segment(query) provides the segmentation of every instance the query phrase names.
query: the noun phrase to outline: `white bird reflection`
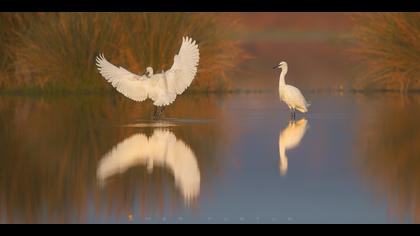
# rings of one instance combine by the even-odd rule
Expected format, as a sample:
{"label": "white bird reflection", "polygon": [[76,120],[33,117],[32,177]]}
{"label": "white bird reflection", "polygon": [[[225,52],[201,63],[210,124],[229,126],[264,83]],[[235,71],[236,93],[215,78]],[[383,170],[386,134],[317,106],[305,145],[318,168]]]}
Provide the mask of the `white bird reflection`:
{"label": "white bird reflection", "polygon": [[280,157],[279,164],[280,173],[282,176],[286,175],[288,168],[288,158],[286,155],[286,150],[294,148],[298,146],[304,136],[307,129],[308,121],[303,118],[297,121],[290,121],[288,125],[284,130],[280,132],[279,137],[279,153]]}
{"label": "white bird reflection", "polygon": [[115,146],[112,150],[103,157],[98,165],[97,176],[100,183],[104,184],[106,179],[116,174],[121,174],[131,167],[138,165],[146,165],[150,174],[154,165],[164,166],[171,170],[175,180],[175,184],[182,194],[187,203],[198,196],[200,189],[200,172],[196,157],[191,149],[181,140],[177,139],[175,135],[169,130],[156,129],[151,137],[148,138],[146,135],[140,133],[129,137]]}

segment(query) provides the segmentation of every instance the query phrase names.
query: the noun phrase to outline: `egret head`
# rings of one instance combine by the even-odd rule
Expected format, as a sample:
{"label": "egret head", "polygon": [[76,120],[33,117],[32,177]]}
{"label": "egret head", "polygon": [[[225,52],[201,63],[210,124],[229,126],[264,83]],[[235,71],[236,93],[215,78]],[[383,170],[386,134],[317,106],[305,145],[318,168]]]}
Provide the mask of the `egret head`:
{"label": "egret head", "polygon": [[283,69],[287,68],[287,63],[284,61],[281,62],[277,65],[273,67],[273,69],[277,69],[278,68]]}
{"label": "egret head", "polygon": [[153,71],[152,67],[147,67],[146,70],[145,74],[148,78],[149,77],[153,76]]}

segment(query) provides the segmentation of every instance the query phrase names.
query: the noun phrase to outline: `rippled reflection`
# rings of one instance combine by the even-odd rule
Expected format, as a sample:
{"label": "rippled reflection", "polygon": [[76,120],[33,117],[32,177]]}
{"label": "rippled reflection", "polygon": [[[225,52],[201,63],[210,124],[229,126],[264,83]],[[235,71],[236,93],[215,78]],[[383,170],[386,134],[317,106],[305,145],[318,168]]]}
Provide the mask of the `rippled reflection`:
{"label": "rippled reflection", "polygon": [[[197,197],[202,188],[199,177],[210,175],[215,177],[220,165],[216,153],[221,144],[229,143],[230,135],[222,132],[225,124],[221,107],[225,98],[202,96],[181,96],[172,109],[168,108],[167,116],[179,118],[187,117],[195,120],[214,119],[219,121],[184,125],[170,126],[170,131],[154,131],[154,127],[127,127],[127,125],[148,117],[153,106],[149,104],[140,105],[118,96],[66,96],[53,98],[3,97],[0,101],[0,210],[0,222],[30,223],[45,222],[119,222],[131,215],[133,220],[149,215],[162,215],[183,210],[195,210]],[[120,153],[114,153],[121,156],[115,160],[128,168],[122,175],[115,175],[110,172],[103,176],[106,181],[105,187],[98,186],[97,168],[104,155],[118,143],[131,137],[136,141],[145,137],[149,145],[164,143],[172,150],[163,166],[157,156],[149,156],[154,159],[153,173],[149,174],[146,169],[139,166],[129,166],[128,157]],[[212,178],[206,178],[206,185],[212,185]],[[184,197],[192,201],[185,208]],[[179,159],[177,164],[170,158]],[[106,170],[104,158],[103,163]]]}
{"label": "rippled reflection", "polygon": [[156,165],[168,168],[174,176],[175,184],[180,191],[187,202],[197,197],[200,190],[200,172],[196,158],[191,148],[178,138],[169,130],[155,129],[152,136],[148,137],[141,133],[133,135],[118,144],[107,154],[100,161],[97,171],[97,176],[100,183],[104,184],[107,179],[116,174],[121,174],[131,167],[138,165],[145,165],[150,174],[153,170],[153,166]]}
{"label": "rippled reflection", "polygon": [[[277,122],[277,117],[281,112],[267,115],[272,106],[277,111],[277,98],[268,94],[221,100],[204,96],[181,97],[168,112],[168,117],[205,121],[165,127],[138,125],[141,114],[150,115],[147,107],[113,97],[85,97],[39,98],[3,97],[0,102],[0,222],[54,222],[145,222],[146,218],[174,220],[184,216],[184,222],[200,219],[243,216],[247,219],[260,209],[258,217],[274,216],[286,208],[276,200],[288,190],[287,203],[292,208],[284,214],[285,221],[290,214],[296,214],[296,219],[306,216],[309,222],[319,218],[318,214],[306,214],[306,207],[318,200],[317,209],[322,209],[330,216],[337,216],[337,221],[348,221],[348,210],[354,210],[351,215],[363,221],[386,221],[383,211],[387,210],[392,222],[398,219],[420,223],[420,134],[418,130],[420,117],[420,95],[403,96],[379,94],[375,96],[352,95],[343,101],[317,102],[327,110],[348,112],[349,118],[337,119],[336,113],[323,113],[319,116],[313,116],[310,122],[305,119],[290,123],[278,133],[270,133],[279,138],[279,150],[265,139]],[[270,157],[278,155],[281,175],[288,173],[288,158],[295,153],[288,150],[298,147],[299,153],[311,153],[310,161],[293,162],[300,171],[298,177],[280,183],[274,179],[279,170],[269,168],[273,160],[253,157],[268,152]],[[348,189],[355,194],[346,194],[345,202],[336,203],[322,200],[338,196],[337,188]],[[313,126],[314,136],[308,135],[309,122]],[[256,191],[249,183],[261,186],[264,191]],[[324,188],[315,196],[310,194],[319,187]],[[249,101],[254,101],[256,105],[251,110]],[[302,212],[293,211],[301,206]],[[292,193],[299,185],[301,190]],[[304,135],[308,142],[302,143]],[[252,204],[258,208],[245,207]],[[323,218],[327,223],[331,218]]]}
{"label": "rippled reflection", "polygon": [[280,132],[279,137],[279,157],[280,155],[279,164],[279,169],[282,176],[286,175],[288,168],[288,158],[286,155],[286,150],[296,148],[300,143],[304,136],[308,126],[308,121],[304,118],[301,119],[295,122],[294,120],[290,121],[288,125],[285,129]]}
{"label": "rippled reflection", "polygon": [[359,105],[364,115],[359,117],[358,122],[357,139],[355,143],[357,170],[360,172],[365,184],[374,195],[376,201],[386,199],[390,215],[396,217],[403,221],[407,219],[411,219],[416,223],[420,223],[420,133],[419,129],[420,113],[420,96],[416,95],[404,96],[387,94],[387,96],[359,96]]}

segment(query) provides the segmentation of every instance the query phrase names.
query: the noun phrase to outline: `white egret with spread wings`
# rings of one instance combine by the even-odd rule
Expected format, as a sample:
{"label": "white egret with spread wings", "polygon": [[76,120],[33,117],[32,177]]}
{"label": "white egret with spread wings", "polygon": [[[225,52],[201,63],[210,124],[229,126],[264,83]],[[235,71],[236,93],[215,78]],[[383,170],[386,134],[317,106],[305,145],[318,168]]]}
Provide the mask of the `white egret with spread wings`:
{"label": "white egret with spread wings", "polygon": [[116,90],[125,96],[135,101],[140,102],[150,98],[155,106],[155,110],[153,116],[154,119],[158,119],[166,106],[170,105],[176,99],[177,95],[181,94],[189,87],[196,75],[199,61],[199,51],[197,43],[188,37],[183,37],[182,43],[178,54],[174,56],[174,61],[172,66],[169,70],[154,74],[152,67],[147,67],[144,75],[138,75],[133,73],[120,66],[118,67],[112,64],[105,58],[103,54],[99,55],[96,59],[98,69],[101,75],[116,88]]}

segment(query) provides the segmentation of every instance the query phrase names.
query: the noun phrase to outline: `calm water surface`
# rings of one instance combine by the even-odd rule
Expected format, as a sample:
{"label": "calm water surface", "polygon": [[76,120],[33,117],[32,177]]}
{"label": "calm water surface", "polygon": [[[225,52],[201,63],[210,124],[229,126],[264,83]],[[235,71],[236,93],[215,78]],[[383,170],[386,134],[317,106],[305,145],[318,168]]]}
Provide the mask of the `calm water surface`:
{"label": "calm water surface", "polygon": [[289,122],[290,114],[285,105],[279,102],[277,92],[215,96],[193,95],[180,97],[166,112],[167,120],[152,125],[147,121],[151,112],[152,104],[140,105],[118,96],[19,97],[15,96],[3,96],[0,101],[0,223],[38,222],[93,223],[322,223],[418,223],[420,215],[420,149],[417,143],[420,135],[417,130],[420,113],[412,109],[419,106],[420,95],[403,96],[388,94],[369,95],[346,94],[324,94],[306,93],[312,104],[310,113],[303,118],[299,115],[294,123]]}

